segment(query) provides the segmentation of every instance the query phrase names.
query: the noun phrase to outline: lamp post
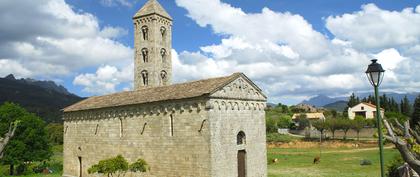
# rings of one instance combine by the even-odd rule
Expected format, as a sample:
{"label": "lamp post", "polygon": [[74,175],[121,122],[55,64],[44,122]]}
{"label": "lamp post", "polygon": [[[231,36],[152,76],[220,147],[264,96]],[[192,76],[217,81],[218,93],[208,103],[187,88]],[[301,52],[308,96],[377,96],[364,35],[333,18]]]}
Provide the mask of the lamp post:
{"label": "lamp post", "polygon": [[376,103],[376,116],[378,133],[379,139],[378,143],[380,151],[380,161],[381,173],[381,177],[384,177],[384,169],[383,148],[383,142],[381,113],[380,108],[380,103],[378,93],[378,88],[381,83],[382,82],[385,70],[382,68],[381,64],[377,63],[377,59],[371,59],[372,63],[368,65],[366,72],[365,72],[370,82],[374,88],[375,97]]}

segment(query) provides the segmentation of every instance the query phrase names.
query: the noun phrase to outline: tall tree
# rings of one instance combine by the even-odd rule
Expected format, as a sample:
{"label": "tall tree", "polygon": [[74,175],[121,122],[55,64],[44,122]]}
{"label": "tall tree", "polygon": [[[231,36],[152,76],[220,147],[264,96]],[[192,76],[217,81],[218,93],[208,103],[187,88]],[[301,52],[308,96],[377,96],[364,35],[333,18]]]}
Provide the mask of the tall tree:
{"label": "tall tree", "polygon": [[410,103],[408,98],[406,94],[403,99],[401,101],[400,110],[401,108],[401,113],[407,116],[412,116],[410,115],[411,113],[411,103]]}
{"label": "tall tree", "polygon": [[[20,121],[15,133],[15,135],[6,146],[4,150],[3,158],[1,159],[1,163],[10,165],[10,175],[14,175],[14,168],[17,164],[24,167],[32,162],[45,160],[50,158],[52,154],[51,148],[46,134],[45,127],[45,122],[38,117],[33,114],[29,113],[18,105],[10,103],[6,103],[0,106],[0,133],[6,132],[11,122]],[[18,174],[19,173],[23,172],[18,170]]]}
{"label": "tall tree", "polygon": [[410,124],[412,128],[415,128],[416,126],[420,126],[420,95],[418,95],[415,100],[414,104],[414,108],[413,113],[411,116],[411,119]]}
{"label": "tall tree", "polygon": [[356,105],[360,103],[360,99],[357,97],[356,97],[354,93],[352,93],[349,98],[348,103],[347,101],[347,105],[343,112],[343,116],[345,117],[349,116],[347,115],[348,113],[348,109],[355,106]]}
{"label": "tall tree", "polygon": [[9,142],[10,140],[14,135],[16,131],[17,127],[19,123],[19,121],[16,121],[10,124],[8,132],[7,132],[3,138],[0,137],[0,158],[4,157],[3,156],[3,151],[6,146]]}
{"label": "tall tree", "polygon": [[365,118],[361,116],[356,116],[352,121],[351,128],[357,132],[357,141],[359,141],[359,136],[360,132],[364,127],[366,124]]}

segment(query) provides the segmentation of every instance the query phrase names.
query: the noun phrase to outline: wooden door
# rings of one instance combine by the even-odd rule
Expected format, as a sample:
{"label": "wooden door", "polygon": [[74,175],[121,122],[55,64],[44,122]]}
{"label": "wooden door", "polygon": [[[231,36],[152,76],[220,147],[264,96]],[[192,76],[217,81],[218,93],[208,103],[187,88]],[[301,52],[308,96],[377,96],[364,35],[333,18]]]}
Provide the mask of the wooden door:
{"label": "wooden door", "polygon": [[244,150],[239,150],[237,156],[238,173],[238,177],[246,177],[246,151]]}

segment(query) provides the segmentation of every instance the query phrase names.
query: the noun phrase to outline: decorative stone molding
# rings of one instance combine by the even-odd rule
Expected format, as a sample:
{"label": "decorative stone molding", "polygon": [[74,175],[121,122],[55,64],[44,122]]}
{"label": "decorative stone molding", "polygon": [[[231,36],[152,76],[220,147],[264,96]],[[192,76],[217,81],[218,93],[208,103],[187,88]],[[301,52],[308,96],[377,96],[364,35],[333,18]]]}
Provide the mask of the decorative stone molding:
{"label": "decorative stone molding", "polygon": [[212,99],[206,103],[206,107],[209,109],[219,110],[224,111],[238,111],[251,110],[264,111],[265,107],[266,107],[266,103],[261,101],[256,101],[236,100],[232,100],[216,99]]}
{"label": "decorative stone molding", "polygon": [[115,118],[130,118],[136,116],[142,116],[144,117],[158,115],[162,114],[175,113],[175,112],[181,114],[186,112],[190,113],[196,111],[194,112],[199,112],[205,109],[207,103],[203,101],[187,101],[183,104],[177,103],[156,103],[137,105],[126,106],[110,108],[97,109],[91,110],[87,110],[72,112],[66,112],[63,117],[65,121],[84,120],[112,119]]}

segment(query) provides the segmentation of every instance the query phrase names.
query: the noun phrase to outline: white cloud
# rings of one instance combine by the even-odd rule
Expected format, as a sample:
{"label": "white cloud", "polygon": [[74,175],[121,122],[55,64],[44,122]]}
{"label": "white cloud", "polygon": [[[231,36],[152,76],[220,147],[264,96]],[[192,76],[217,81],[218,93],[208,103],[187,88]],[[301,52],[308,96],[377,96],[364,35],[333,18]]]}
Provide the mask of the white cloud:
{"label": "white cloud", "polygon": [[[327,28],[335,35],[332,40],[313,29],[311,24],[300,15],[287,12],[276,12],[264,7],[260,13],[246,13],[242,9],[233,7],[218,0],[176,0],[177,5],[186,9],[189,17],[202,27],[209,27],[223,38],[219,44],[200,47],[201,51],[183,51],[178,55],[174,55],[175,80],[184,80],[204,78],[216,75],[227,75],[234,72],[243,72],[259,84],[269,96],[269,101],[286,101],[285,97],[293,101],[313,95],[321,94],[336,95],[343,95],[356,91],[365,91],[371,89],[364,72],[372,57],[377,57],[387,70],[384,87],[389,90],[398,91],[402,86],[408,91],[407,83],[417,83],[420,78],[409,72],[406,68],[420,67],[420,63],[410,56],[419,53],[419,47],[412,47],[408,49],[406,45],[419,43],[420,25],[419,11],[420,5],[415,12],[412,8],[405,9],[400,12],[382,10],[372,4],[362,6],[361,11],[327,18],[326,22]],[[408,60],[412,66],[406,64]]]}
{"label": "white cloud", "polygon": [[378,49],[399,46],[408,46],[414,44],[418,44],[420,41],[420,6],[417,6],[416,10],[413,8],[406,8],[400,11],[390,11],[381,9],[374,4],[367,4],[362,6],[362,10],[356,12],[334,16],[329,16],[326,20],[326,27],[339,39],[351,42],[353,47],[364,50],[371,49]]}
{"label": "white cloud", "polygon": [[[109,93],[116,92],[119,85],[125,82],[132,82],[133,78],[133,65],[130,65],[124,68],[120,69],[113,66],[106,65],[98,68],[94,74],[91,73],[81,74],[75,77],[73,84],[76,85],[82,86],[84,87],[83,91],[93,94],[101,95]],[[127,87],[122,90],[130,90]]]}
{"label": "white cloud", "polygon": [[4,76],[9,74],[13,74],[17,77],[26,77],[31,75],[31,71],[24,67],[19,63],[13,60],[5,59],[0,59],[0,75]]}
{"label": "white cloud", "polygon": [[0,9],[0,58],[7,58],[24,67],[31,71],[29,77],[42,77],[55,78],[63,76],[70,76],[74,73],[82,69],[87,68],[97,67],[101,65],[113,65],[119,67],[125,66],[131,63],[132,59],[133,53],[131,48],[120,43],[114,39],[122,35],[128,34],[127,31],[119,27],[106,26],[101,28],[96,17],[88,13],[76,11],[63,0],[41,0],[37,1],[25,0],[18,1],[8,0],[1,2]]}

